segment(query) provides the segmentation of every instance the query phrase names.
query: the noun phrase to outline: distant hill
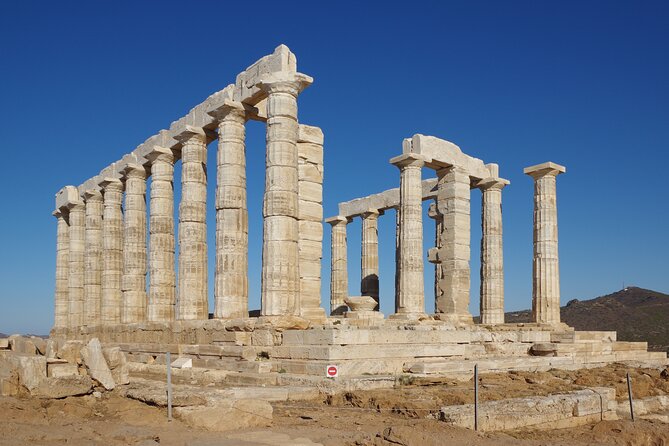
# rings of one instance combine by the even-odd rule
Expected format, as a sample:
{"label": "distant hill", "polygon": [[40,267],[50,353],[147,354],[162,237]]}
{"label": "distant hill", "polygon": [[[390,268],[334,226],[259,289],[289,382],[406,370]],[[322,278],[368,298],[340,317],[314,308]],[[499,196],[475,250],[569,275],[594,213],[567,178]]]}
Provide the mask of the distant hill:
{"label": "distant hill", "polygon": [[5,338],[9,336],[10,335],[3,334],[5,333],[0,333],[0,338]]}
{"label": "distant hill", "polygon": [[[582,301],[575,299],[568,302],[565,306],[561,307],[561,320],[577,330],[590,330],[617,331],[619,341],[647,341],[651,351],[669,351],[669,295],[637,287],[628,287],[614,293],[589,300]],[[506,323],[531,322],[531,310],[523,311],[506,313]]]}

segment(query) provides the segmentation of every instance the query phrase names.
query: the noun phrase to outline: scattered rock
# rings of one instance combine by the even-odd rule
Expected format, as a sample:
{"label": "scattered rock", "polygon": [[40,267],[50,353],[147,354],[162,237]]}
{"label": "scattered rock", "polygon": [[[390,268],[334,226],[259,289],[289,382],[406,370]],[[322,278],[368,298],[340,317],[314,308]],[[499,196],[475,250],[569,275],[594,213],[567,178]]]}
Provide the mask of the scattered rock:
{"label": "scattered rock", "polygon": [[46,355],[47,349],[47,341],[42,338],[37,337],[35,336],[31,336],[29,341],[32,341],[35,346],[37,350],[37,353],[41,355]]}
{"label": "scattered rock", "polygon": [[9,338],[0,338],[0,349],[10,349]]}
{"label": "scattered rock", "polygon": [[126,357],[125,355],[119,347],[103,348],[103,354],[111,371],[112,377],[116,385],[124,385],[129,383],[129,372]]}
{"label": "scattered rock", "polygon": [[[147,385],[147,383],[138,382],[134,382],[125,389],[125,396],[145,403],[157,406],[167,407],[167,397],[164,385],[160,386],[152,385]],[[174,407],[183,406],[204,406],[207,402],[203,396],[190,392],[182,392],[174,391],[172,398],[172,404]]]}
{"label": "scattered rock", "polygon": [[56,341],[52,339],[48,339],[46,342],[46,350],[45,355],[48,359],[52,358],[56,358],[58,349],[58,346]]}
{"label": "scattered rock", "polygon": [[60,378],[72,376],[79,376],[77,363],[75,364],[64,362],[66,363],[47,363],[47,376],[49,377]]}
{"label": "scattered rock", "polygon": [[74,340],[76,341],[66,341],[58,351],[57,357],[66,360],[71,363],[80,364],[82,363],[81,350],[84,345],[82,341]]}
{"label": "scattered rock", "polygon": [[10,357],[10,358],[17,370],[19,378],[19,383],[24,387],[30,391],[38,387],[38,386],[42,380],[46,379],[46,358],[42,356],[37,356],[26,354],[21,355],[17,354]]}
{"label": "scattered rock", "polygon": [[93,383],[90,377],[76,375],[74,376],[50,377],[43,379],[35,389],[30,393],[34,396],[41,398],[51,398],[56,399],[74,396],[86,395],[92,391]]}
{"label": "scattered rock", "polygon": [[23,354],[34,355],[37,353],[37,349],[34,343],[29,339],[19,335],[13,335],[9,337],[9,343],[11,350],[16,353]]}
{"label": "scattered rock", "polygon": [[99,383],[107,390],[113,390],[116,385],[102,351],[102,346],[97,338],[93,338],[86,346],[81,349],[81,356],[90,376]]}
{"label": "scattered rock", "polygon": [[221,432],[247,428],[252,427],[265,427],[271,425],[273,409],[268,401],[253,399],[241,399],[239,400],[229,400],[221,403],[215,406],[194,407],[185,407],[175,408],[175,415],[193,428],[199,428],[211,431]]}

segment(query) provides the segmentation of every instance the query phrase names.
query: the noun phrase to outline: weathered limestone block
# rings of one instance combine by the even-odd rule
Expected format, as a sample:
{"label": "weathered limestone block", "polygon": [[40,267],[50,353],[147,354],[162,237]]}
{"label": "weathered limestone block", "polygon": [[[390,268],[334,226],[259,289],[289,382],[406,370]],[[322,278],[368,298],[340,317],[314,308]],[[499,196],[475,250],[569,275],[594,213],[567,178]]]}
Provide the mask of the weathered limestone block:
{"label": "weathered limestone block", "polygon": [[68,288],[68,327],[78,327],[83,324],[84,282],[85,231],[85,207],[83,202],[73,202],[69,208],[69,265]]}
{"label": "weathered limestone block", "polygon": [[18,373],[19,379],[19,383],[29,391],[33,391],[33,389],[37,388],[42,380],[46,378],[47,369],[46,358],[42,356],[27,355],[21,354],[15,354],[10,357],[10,360],[14,365]]}
{"label": "weathered limestone block", "polygon": [[559,272],[556,179],[557,175],[565,172],[566,168],[551,162],[541,164],[525,168],[524,173],[531,176],[534,180],[534,246],[533,269],[533,295],[532,308],[534,321],[538,323],[553,324],[560,324],[560,293]]}
{"label": "weathered limestone block", "polygon": [[83,341],[77,340],[71,340],[65,342],[58,350],[57,357],[71,363],[82,364],[81,351],[84,345]]}
{"label": "weathered limestone block", "polygon": [[122,209],[123,185],[120,180],[113,178],[105,178],[99,183],[103,191],[104,205],[102,225],[103,249],[101,282],[102,280],[102,293],[100,321],[104,325],[111,325],[120,323],[121,319],[122,297],[121,285],[123,270],[123,214]]}
{"label": "weathered limestone block", "polygon": [[13,352],[21,354],[34,355],[38,353],[37,348],[35,344],[31,339],[24,337],[20,335],[11,335],[8,339],[9,347]]}
{"label": "weathered limestone block", "polygon": [[68,213],[66,209],[58,209],[52,213],[57,219],[56,273],[56,277],[54,301],[54,328],[64,328],[68,326],[68,315],[69,309],[68,304],[69,252],[69,234]]}
{"label": "weathered limestone block", "polygon": [[113,390],[116,386],[110,370],[103,354],[100,342],[97,338],[93,338],[86,346],[81,349],[81,356],[90,376],[99,383],[107,390]]}
{"label": "weathered limestone block", "polygon": [[47,377],[59,378],[73,376],[79,376],[78,366],[76,363],[60,362],[49,362],[47,359]]}
{"label": "weathered limestone block", "polygon": [[31,391],[31,395],[39,398],[58,399],[73,396],[77,396],[86,395],[92,392],[93,386],[93,382],[89,376],[77,376],[60,376],[48,377],[40,381],[37,387]]}
{"label": "weathered limestone block", "polygon": [[0,350],[6,349],[10,349],[10,345],[9,338],[0,338]]}
{"label": "weathered limestone block", "polygon": [[178,320],[206,320],[208,316],[208,285],[206,224],[207,178],[206,161],[207,157],[206,136],[203,129],[187,126],[186,130],[175,138],[182,142],[182,194],[179,210],[179,285]]}
{"label": "weathered limestone block", "polygon": [[174,156],[171,150],[156,145],[146,156],[151,163],[150,220],[150,232],[149,275],[150,279],[147,315],[147,321],[164,322],[175,320],[176,290],[174,219]]}
{"label": "weathered limestone block", "polygon": [[147,298],[146,293],[146,274],[147,270],[146,239],[147,226],[146,219],[146,170],[142,165],[130,163],[123,171],[126,181],[123,250],[123,271],[121,288],[123,293],[123,302],[121,312],[121,323],[135,323],[144,321],[146,317]]}
{"label": "weathered limestone block", "polygon": [[347,245],[346,226],[349,221],[346,217],[337,216],[326,219],[326,223],[330,224],[332,229],[331,240],[331,266],[330,299],[331,315],[343,315],[347,308],[344,301],[348,295]]}
{"label": "weathered limestone block", "polygon": [[175,416],[193,428],[203,429],[211,431],[221,432],[254,427],[265,427],[271,425],[273,409],[269,402],[262,400],[247,399],[221,401],[214,406],[194,407],[175,407]]}
{"label": "weathered limestone block", "polygon": [[102,295],[102,263],[103,245],[102,234],[103,200],[101,193],[95,189],[87,190],[83,195],[86,209],[85,237],[84,280],[84,325],[96,326],[100,324]]}
{"label": "weathered limestone block", "polygon": [[120,347],[109,347],[103,349],[103,355],[111,372],[112,377],[116,385],[124,385],[129,383],[129,371],[126,357]]}

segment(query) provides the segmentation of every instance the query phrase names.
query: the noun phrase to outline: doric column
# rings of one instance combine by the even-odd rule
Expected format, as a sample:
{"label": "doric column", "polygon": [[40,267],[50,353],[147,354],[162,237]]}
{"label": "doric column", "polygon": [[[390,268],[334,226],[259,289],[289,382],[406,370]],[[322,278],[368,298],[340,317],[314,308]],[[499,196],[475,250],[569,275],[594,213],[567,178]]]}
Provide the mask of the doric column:
{"label": "doric column", "polygon": [[379,310],[379,269],[378,246],[378,221],[379,211],[375,209],[371,209],[361,214],[362,220],[361,254],[361,295],[373,297],[377,302],[375,310]]}
{"label": "doric column", "polygon": [[208,280],[207,257],[206,207],[207,197],[207,171],[206,167],[207,155],[206,135],[203,129],[189,126],[187,131],[176,137],[182,144],[182,159],[181,198],[179,209],[179,297],[177,316],[179,320],[208,320]]}
{"label": "doric column", "polygon": [[86,209],[85,250],[84,301],[84,325],[93,326],[100,324],[102,289],[101,275],[102,269],[102,230],[103,204],[101,192],[95,189],[86,191],[83,195]]}
{"label": "doric column", "polygon": [[[443,230],[443,217],[439,210],[436,202],[434,202],[429,205],[428,216],[435,221],[435,252],[438,252],[441,247],[441,234]],[[442,292],[440,286],[440,280],[442,277],[442,267],[440,262],[429,259],[435,266],[434,288],[435,306],[435,313],[436,311],[436,304],[441,298]]]}
{"label": "doric column", "polygon": [[438,252],[438,258],[442,268],[442,277],[440,281],[441,296],[437,299],[436,306],[438,319],[459,323],[472,324],[472,317],[469,311],[470,293],[470,181],[468,173],[460,167],[453,166],[438,171],[438,210],[442,215],[443,223],[441,237],[441,246]]}
{"label": "doric column", "polygon": [[410,153],[393,158],[389,161],[400,169],[400,209],[399,242],[400,259],[398,278],[399,291],[396,312],[392,317],[398,318],[418,318],[424,314],[424,266],[423,257],[422,194],[421,171],[425,161],[421,155]]}
{"label": "doric column", "polygon": [[69,264],[68,287],[68,327],[73,328],[82,326],[84,321],[83,317],[84,295],[84,267],[85,245],[85,206],[83,202],[75,202],[69,204]]}
{"label": "doric column", "polygon": [[225,318],[248,317],[248,216],[246,192],[245,110],[241,103],[227,100],[221,108],[210,114],[220,120],[218,127],[217,175],[216,194],[216,259],[214,289],[214,318]]}
{"label": "doric column", "polygon": [[559,271],[557,207],[556,196],[556,176],[566,171],[566,167],[550,162],[525,168],[524,173],[530,175],[534,180],[534,219],[533,288],[532,308],[534,321],[538,323],[553,324],[560,324],[560,294]]}
{"label": "doric column", "polygon": [[482,324],[504,324],[504,283],[503,250],[502,211],[501,197],[502,189],[510,182],[499,178],[489,178],[477,183],[482,192],[482,230],[480,276],[480,312]]}
{"label": "doric column", "polygon": [[103,193],[104,204],[102,226],[102,236],[103,248],[101,281],[102,285],[101,320],[102,325],[111,325],[120,323],[121,318],[122,296],[121,288],[123,269],[123,213],[122,209],[123,185],[120,180],[113,178],[105,178],[100,183]]}
{"label": "doric column", "polygon": [[54,317],[54,328],[66,328],[68,325],[68,301],[69,291],[68,287],[69,271],[69,227],[67,219],[68,210],[62,209],[58,209],[52,213],[57,219],[56,263],[56,274],[54,304],[55,302]]}
{"label": "doric column", "polygon": [[147,300],[146,291],[146,274],[147,270],[146,237],[147,228],[146,221],[146,170],[142,165],[132,163],[127,165],[123,171],[126,179],[125,184],[124,246],[123,253],[123,271],[122,282],[123,302],[121,312],[121,323],[137,323],[145,320]]}
{"label": "doric column", "polygon": [[176,292],[175,251],[174,218],[174,155],[170,149],[156,146],[145,156],[151,164],[150,213],[149,258],[149,289],[147,315],[148,321],[157,322],[173,321],[175,317]]}
{"label": "doric column", "polygon": [[400,240],[400,230],[401,218],[400,210],[399,206],[394,208],[395,212],[395,221],[396,224],[395,229],[395,278],[394,282],[395,288],[395,309],[400,308],[399,291],[400,288],[399,283],[400,273],[399,275],[401,261]]}
{"label": "doric column", "polygon": [[312,82],[310,77],[296,73],[271,75],[257,84],[267,95],[266,167],[265,186],[263,201],[263,245],[261,283],[261,314],[265,316],[291,314],[300,315],[299,297],[300,292],[298,241],[298,158],[297,144],[298,136],[297,107],[297,97],[300,91]]}
{"label": "doric column", "polygon": [[347,244],[346,227],[349,221],[346,217],[340,216],[336,216],[324,220],[332,226],[331,237],[331,265],[330,288],[330,301],[331,315],[342,315],[348,309],[344,301],[348,296]]}

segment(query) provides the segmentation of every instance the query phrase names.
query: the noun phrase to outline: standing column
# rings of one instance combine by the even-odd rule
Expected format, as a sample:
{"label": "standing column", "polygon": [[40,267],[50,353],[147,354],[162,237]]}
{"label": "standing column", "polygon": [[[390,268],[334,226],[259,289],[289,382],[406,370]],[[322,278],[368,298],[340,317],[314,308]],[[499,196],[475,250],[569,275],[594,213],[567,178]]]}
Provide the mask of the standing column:
{"label": "standing column", "polygon": [[347,308],[344,301],[348,296],[347,244],[347,240],[346,227],[349,221],[346,217],[340,216],[336,216],[324,220],[332,226],[331,239],[331,266],[330,289],[330,301],[331,315],[343,315]]}
{"label": "standing column", "polygon": [[126,178],[124,230],[123,269],[122,283],[123,303],[121,313],[121,324],[144,322],[146,316],[146,274],[147,270],[146,237],[147,228],[146,221],[146,170],[142,165],[132,163],[127,165],[123,172]]}
{"label": "standing column", "polygon": [[208,280],[207,257],[206,207],[207,195],[207,172],[206,168],[207,152],[205,131],[201,128],[187,126],[187,130],[176,138],[182,142],[182,193],[179,211],[179,284],[178,320],[208,320]]}
{"label": "standing column", "polygon": [[421,155],[409,153],[394,158],[389,161],[400,169],[400,209],[399,242],[400,259],[399,268],[399,291],[396,312],[392,317],[397,318],[418,318],[424,315],[424,268],[423,257],[422,194],[421,169],[424,164],[424,159]]}
{"label": "standing column", "polygon": [[532,304],[533,320],[538,323],[551,324],[560,324],[560,297],[557,212],[556,191],[556,176],[567,171],[565,167],[551,162],[541,164],[525,168],[524,173],[530,175],[534,180],[534,214],[533,225],[534,231],[533,274],[533,293]]}
{"label": "standing column", "polygon": [[174,165],[174,156],[171,150],[167,148],[156,146],[146,157],[151,163],[150,213],[149,266],[149,289],[147,319],[153,322],[166,322],[175,320],[176,290],[175,253],[174,218],[174,187],[173,183]]}
{"label": "standing column", "polygon": [[481,251],[480,280],[480,312],[482,324],[504,324],[504,285],[503,252],[502,211],[501,197],[502,189],[510,182],[499,178],[489,178],[478,183],[478,187],[482,190],[482,228]]}
{"label": "standing column", "polygon": [[63,209],[58,209],[52,213],[57,219],[56,265],[55,302],[54,328],[66,328],[68,325],[68,301],[69,291],[68,287],[69,269],[69,226],[67,220],[67,211]]}
{"label": "standing column", "polygon": [[235,318],[248,317],[248,216],[246,191],[245,111],[242,103],[226,100],[223,106],[211,114],[220,121],[218,127],[217,177],[216,198],[216,259],[214,289],[214,318]]}
{"label": "standing column", "polygon": [[428,252],[431,253],[437,253],[436,258],[430,258],[430,260],[435,266],[434,290],[435,304],[435,313],[436,311],[436,303],[441,299],[442,292],[440,286],[440,281],[442,277],[442,268],[441,264],[438,260],[438,253],[441,246],[441,234],[443,230],[443,216],[439,211],[436,202],[432,202],[429,207],[428,216],[435,221],[435,249]]}
{"label": "standing column", "polygon": [[102,291],[101,275],[102,271],[102,229],[103,207],[102,194],[97,190],[89,190],[84,193],[86,219],[85,240],[85,265],[84,288],[84,324],[90,326],[95,326],[100,324]]}
{"label": "standing column", "polygon": [[472,324],[472,317],[468,309],[470,298],[470,190],[470,179],[468,173],[460,167],[453,166],[438,171],[438,210],[443,216],[443,224],[441,236],[441,247],[439,251],[439,258],[442,268],[442,277],[440,281],[440,288],[442,293],[436,304],[438,319],[459,323]]}
{"label": "standing column", "polygon": [[83,323],[84,285],[84,267],[85,245],[85,206],[83,202],[69,203],[69,264],[68,287],[68,327],[73,328],[80,327]]}
{"label": "standing column", "polygon": [[297,142],[298,138],[297,97],[300,91],[312,82],[310,77],[296,73],[287,74],[283,73],[271,76],[258,83],[258,87],[267,93],[266,171],[263,204],[263,244],[261,284],[261,314],[265,316],[290,314],[300,315],[299,297],[300,293],[298,240],[298,157]]}
{"label": "standing column", "polygon": [[378,246],[378,221],[379,211],[375,209],[371,209],[361,214],[362,220],[361,254],[361,295],[373,297],[377,303],[375,310],[379,310],[379,269]]}
{"label": "standing column", "polygon": [[102,236],[103,249],[101,283],[102,283],[101,324],[106,325],[119,324],[121,319],[122,295],[121,287],[123,270],[123,213],[122,209],[123,185],[120,180],[112,178],[106,178],[100,182],[103,192],[103,205]]}

